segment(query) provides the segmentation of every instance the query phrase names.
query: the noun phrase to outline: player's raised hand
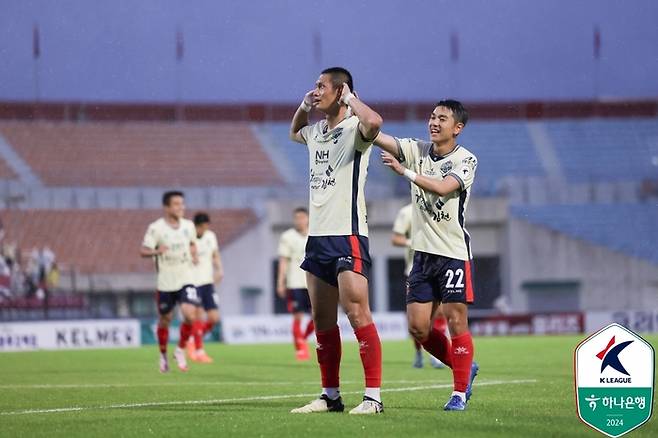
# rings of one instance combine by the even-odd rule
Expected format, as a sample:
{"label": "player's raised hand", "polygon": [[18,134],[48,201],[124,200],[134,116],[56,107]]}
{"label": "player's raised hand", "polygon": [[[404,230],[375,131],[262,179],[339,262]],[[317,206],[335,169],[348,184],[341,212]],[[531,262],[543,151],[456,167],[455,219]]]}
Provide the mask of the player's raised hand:
{"label": "player's raised hand", "polygon": [[314,99],[313,95],[315,90],[311,90],[305,94],[302,102],[300,106],[305,112],[309,112],[315,105],[314,104]]}
{"label": "player's raised hand", "polygon": [[339,100],[340,103],[345,105],[349,105],[349,101],[353,98],[356,97],[354,93],[353,94],[351,90],[347,83],[343,83],[341,94]]}
{"label": "player's raised hand", "polygon": [[381,152],[382,163],[388,167],[395,172],[401,175],[404,173],[404,168],[396,158],[391,154],[387,152]]}

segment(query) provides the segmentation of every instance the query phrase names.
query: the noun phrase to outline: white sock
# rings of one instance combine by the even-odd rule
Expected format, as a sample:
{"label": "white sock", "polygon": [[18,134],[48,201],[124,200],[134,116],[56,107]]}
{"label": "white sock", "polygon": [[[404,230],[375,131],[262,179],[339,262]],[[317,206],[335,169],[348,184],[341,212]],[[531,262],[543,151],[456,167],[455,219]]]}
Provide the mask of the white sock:
{"label": "white sock", "polygon": [[465,404],[466,401],[466,396],[465,392],[453,391],[451,396],[458,395]]}
{"label": "white sock", "polygon": [[377,401],[381,403],[381,390],[379,387],[375,388],[370,388],[366,387],[365,390],[365,396],[366,396]]}
{"label": "white sock", "polygon": [[334,400],[338,399],[340,397],[340,393],[339,388],[323,388],[322,390],[322,394],[327,395],[329,399]]}

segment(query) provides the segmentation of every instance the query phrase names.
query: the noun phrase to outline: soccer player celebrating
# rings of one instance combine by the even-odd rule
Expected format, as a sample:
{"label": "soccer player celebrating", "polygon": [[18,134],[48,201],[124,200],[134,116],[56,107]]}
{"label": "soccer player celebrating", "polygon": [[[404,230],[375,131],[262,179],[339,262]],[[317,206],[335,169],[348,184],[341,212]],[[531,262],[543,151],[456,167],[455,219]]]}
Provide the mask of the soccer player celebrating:
{"label": "soccer player celebrating", "polygon": [[[410,203],[401,208],[398,213],[394,222],[392,238],[391,241],[394,246],[405,248],[405,283],[412,268],[414,251],[411,246],[411,241],[412,213],[413,205]],[[447,322],[440,309],[439,305],[434,315],[433,322],[433,327],[440,331],[445,332],[447,328]],[[423,362],[422,347],[417,339],[413,338],[415,350],[415,357],[413,363],[413,368],[423,368]],[[446,366],[440,360],[430,355],[430,362],[432,367],[439,369]]]}
{"label": "soccer player celebrating", "polygon": [[[193,266],[193,279],[200,301],[196,311],[196,319],[193,326],[193,339],[188,342],[188,354],[193,361],[204,363],[213,363],[212,357],[208,356],[203,347],[203,337],[213,329],[220,319],[215,293],[215,285],[219,285],[223,277],[223,270],[216,233],[209,229],[210,219],[206,212],[197,212],[193,219],[195,229],[198,263]],[[204,312],[207,317],[204,319]]]}
{"label": "soccer player celebrating", "polygon": [[142,257],[151,257],[155,259],[157,274],[157,289],[156,296],[159,315],[157,334],[160,350],[160,372],[169,372],[167,349],[169,329],[175,307],[179,302],[183,320],[180,329],[180,340],[174,352],[174,356],[181,371],[188,371],[184,348],[192,332],[192,327],[196,317],[196,307],[199,302],[196,289],[193,285],[192,275],[192,265],[198,262],[196,254],[196,235],[193,222],[183,218],[185,210],[184,197],[183,193],[178,191],[171,191],[164,193],[162,200],[165,216],[150,224],[144,237],[140,253]]}
{"label": "soccer player celebrating", "polygon": [[[339,372],[341,356],[341,340],[337,319],[337,306],[340,302],[356,335],[365,376],[365,393],[362,403],[350,411],[351,414],[375,414],[383,412],[380,391],[382,366],[381,342],[370,312],[368,297],[368,275],[370,262],[364,191],[370,147],[382,124],[382,118],[352,93],[353,85],[351,74],[344,68],[336,67],[324,70],[316,81],[315,88],[306,94],[291,123],[290,136],[292,140],[307,145],[310,159],[310,198],[309,233],[304,261],[300,267],[305,270],[317,340],[317,356],[322,378],[322,395],[302,408],[292,409],[292,413],[341,412],[345,409],[339,391]],[[313,108],[324,114],[324,119],[309,126],[309,111]]]}
{"label": "soccer player celebrating", "polygon": [[[429,142],[412,139],[398,139],[380,132],[374,143],[386,151],[382,155],[384,164],[411,182],[411,195],[414,206],[412,218],[412,247],[415,252],[412,269],[407,282],[407,311],[410,333],[425,349],[453,370],[454,390],[444,410],[464,410],[471,395],[473,381],[479,369],[473,359],[474,349],[467,318],[467,304],[473,303],[472,260],[469,235],[465,228],[465,214],[477,165],[476,157],[456,141],[468,121],[468,114],[460,102],[453,100],[443,100],[436,105],[429,118]],[[431,327],[432,316],[440,303],[448,320],[451,342],[442,332]]]}
{"label": "soccer player celebrating", "polygon": [[279,258],[277,281],[277,293],[280,298],[288,299],[288,311],[292,313],[293,317],[292,333],[297,360],[304,361],[310,359],[308,347],[306,340],[314,330],[313,319],[309,321],[304,331],[302,331],[302,320],[305,313],[311,313],[311,306],[306,283],[305,273],[300,267],[303,260],[307,238],[309,221],[307,208],[299,207],[293,212],[293,227],[287,230],[281,235],[278,248]]}

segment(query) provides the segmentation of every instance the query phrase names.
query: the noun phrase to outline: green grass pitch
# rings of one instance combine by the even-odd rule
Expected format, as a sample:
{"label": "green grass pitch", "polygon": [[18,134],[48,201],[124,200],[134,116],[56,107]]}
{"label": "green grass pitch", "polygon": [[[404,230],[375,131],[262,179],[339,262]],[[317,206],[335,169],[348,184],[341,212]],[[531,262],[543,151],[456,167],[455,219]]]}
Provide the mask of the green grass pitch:
{"label": "green grass pitch", "polygon": [[[384,342],[384,415],[367,417],[333,414],[293,415],[289,410],[307,402],[319,394],[319,370],[315,360],[300,364],[294,360],[292,345],[236,346],[209,344],[206,348],[216,361],[209,365],[192,364],[188,374],[175,369],[164,375],[157,372],[157,346],[134,349],[12,353],[0,354],[0,437],[34,436],[61,437],[131,436],[302,437],[353,437],[360,436],[393,437],[534,437],[602,436],[580,422],[575,411],[572,354],[582,336],[475,338],[476,358],[481,368],[467,412],[444,412],[440,409],[450,396],[452,378],[449,370],[435,370],[428,366],[420,370],[411,368],[413,349],[411,342]],[[343,398],[348,410],[359,403],[363,388],[363,378],[356,343],[345,343],[341,373]],[[628,436],[634,437],[658,437],[658,422],[655,417]],[[656,347],[658,335],[646,338]]]}

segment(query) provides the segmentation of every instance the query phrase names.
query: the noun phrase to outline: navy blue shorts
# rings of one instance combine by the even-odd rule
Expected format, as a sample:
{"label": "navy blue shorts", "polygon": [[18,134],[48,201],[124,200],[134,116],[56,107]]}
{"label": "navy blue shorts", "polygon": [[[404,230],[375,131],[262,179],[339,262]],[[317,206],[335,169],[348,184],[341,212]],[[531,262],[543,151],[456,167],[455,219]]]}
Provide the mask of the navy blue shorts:
{"label": "navy blue shorts", "polygon": [[347,270],[360,274],[368,279],[371,263],[369,252],[369,243],[367,237],[358,235],[348,235],[344,236],[308,236],[305,252],[305,258],[300,267],[331,285],[337,288],[338,284],[337,278],[340,272]]}
{"label": "navy blue shorts", "polygon": [[206,311],[216,309],[218,309],[215,296],[215,289],[213,284],[205,284],[207,285],[197,286],[198,294],[201,302],[200,304]]}
{"label": "navy blue shorts", "polygon": [[170,313],[178,303],[188,303],[197,306],[201,303],[196,288],[191,285],[187,285],[177,291],[168,292],[158,291],[156,293],[156,300],[159,314],[164,315]]}
{"label": "navy blue shorts", "polygon": [[461,303],[470,304],[474,302],[473,281],[473,270],[472,261],[465,261],[422,252],[416,250],[413,261],[413,266],[407,281],[407,291],[406,300],[407,304],[415,302],[422,303],[437,301],[444,303]]}
{"label": "navy blue shorts", "polygon": [[292,313],[302,312],[309,313],[311,312],[311,304],[309,296],[307,289],[288,289],[287,294],[287,307],[289,312]]}

